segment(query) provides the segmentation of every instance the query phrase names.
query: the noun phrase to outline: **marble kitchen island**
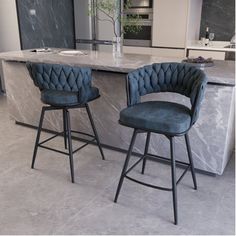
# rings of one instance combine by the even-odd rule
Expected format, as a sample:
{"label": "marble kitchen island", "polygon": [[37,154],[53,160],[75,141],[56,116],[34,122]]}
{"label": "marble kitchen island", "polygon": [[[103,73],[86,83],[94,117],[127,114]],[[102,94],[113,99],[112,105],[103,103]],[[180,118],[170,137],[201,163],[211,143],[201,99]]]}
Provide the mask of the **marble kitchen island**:
{"label": "marble kitchen island", "polygon": [[[40,92],[34,85],[29,75],[25,65],[26,61],[72,65],[75,66],[87,66],[93,69],[93,84],[100,89],[101,98],[91,102],[91,108],[101,141],[106,146],[120,149],[127,150],[131,137],[132,130],[128,128],[120,126],[118,122],[120,110],[126,107],[126,95],[125,82],[126,74],[132,70],[147,64],[165,62],[180,62],[181,58],[167,58],[145,55],[129,54],[125,54],[120,58],[114,58],[112,54],[99,52],[85,52],[85,55],[75,55],[71,56],[61,55],[59,49],[53,49],[52,52],[37,53],[28,51],[23,51],[4,53],[0,53],[1,66],[0,71],[2,79],[2,83],[7,96],[9,111],[12,117],[18,122],[34,126],[38,125],[39,118],[42,104],[40,100]],[[215,61],[215,66],[203,69],[208,77],[208,82],[205,99],[202,105],[199,119],[190,132],[190,140],[192,147],[193,156],[196,168],[205,171],[221,175],[234,149],[234,103],[235,79],[234,62],[230,61]],[[150,152],[167,157],[169,156],[169,141],[163,136],[153,134],[150,143]],[[90,126],[85,112],[82,109],[71,112],[72,128],[87,132],[91,132]],[[60,112],[56,111],[46,113],[44,128],[52,130],[62,130],[62,117]],[[156,99],[174,101],[183,103],[189,106],[189,99],[181,95],[166,93],[146,95],[143,100]],[[186,162],[187,156],[184,140],[181,136],[177,141],[176,158]],[[138,153],[143,152],[145,135],[141,133],[138,137],[134,151]],[[109,155],[105,158],[109,159]]]}

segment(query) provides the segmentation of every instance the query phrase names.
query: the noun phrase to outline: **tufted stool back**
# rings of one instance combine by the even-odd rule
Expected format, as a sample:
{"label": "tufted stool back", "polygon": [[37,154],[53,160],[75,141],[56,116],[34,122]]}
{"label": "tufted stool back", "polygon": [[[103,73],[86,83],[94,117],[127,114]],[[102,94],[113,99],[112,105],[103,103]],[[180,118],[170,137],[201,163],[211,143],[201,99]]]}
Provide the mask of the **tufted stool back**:
{"label": "tufted stool back", "polygon": [[129,73],[127,77],[127,96],[128,106],[131,106],[141,102],[141,96],[152,93],[165,92],[172,92],[181,94],[190,98],[191,106],[192,104],[191,113],[192,119],[191,126],[195,123],[198,117],[201,102],[203,98],[205,89],[207,83],[207,79],[203,71],[193,66],[188,65],[183,63],[156,63],[151,65],[145,66]]}
{"label": "tufted stool back", "polygon": [[90,88],[92,79],[91,73],[91,69],[87,68],[74,67],[65,65],[52,64],[36,63],[27,63],[27,67],[35,85],[41,90],[47,89],[49,90],[70,91],[77,92],[81,90],[81,89],[85,90]]}

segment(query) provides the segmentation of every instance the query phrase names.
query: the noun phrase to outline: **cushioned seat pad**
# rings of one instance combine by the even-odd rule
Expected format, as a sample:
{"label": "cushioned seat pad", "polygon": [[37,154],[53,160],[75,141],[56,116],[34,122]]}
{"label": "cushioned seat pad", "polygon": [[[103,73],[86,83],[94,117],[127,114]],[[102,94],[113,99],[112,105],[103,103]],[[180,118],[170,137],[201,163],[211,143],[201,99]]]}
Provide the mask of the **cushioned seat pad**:
{"label": "cushioned seat pad", "polygon": [[[68,91],[54,90],[45,90],[41,91],[41,99],[43,103],[55,106],[72,106],[74,105],[83,104],[83,101],[82,101],[79,93],[77,92]],[[87,102],[92,100],[98,97],[99,95],[99,91],[96,87],[92,87],[86,96],[87,96],[86,101]]]}
{"label": "cushioned seat pad", "polygon": [[148,130],[159,133],[170,134],[178,134],[182,133],[186,131],[190,128],[191,120],[190,109],[180,104],[170,102],[158,101],[148,101],[150,102],[145,102],[134,105],[127,108],[121,111],[120,116],[120,123],[127,126],[144,130]]}

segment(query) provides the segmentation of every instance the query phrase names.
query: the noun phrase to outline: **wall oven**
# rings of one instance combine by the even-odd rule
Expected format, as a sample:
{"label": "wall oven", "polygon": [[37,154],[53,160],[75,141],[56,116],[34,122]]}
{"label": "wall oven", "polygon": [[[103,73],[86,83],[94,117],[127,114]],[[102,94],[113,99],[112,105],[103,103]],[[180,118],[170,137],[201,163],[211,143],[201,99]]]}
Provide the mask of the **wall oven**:
{"label": "wall oven", "polygon": [[153,6],[153,0],[124,0],[124,3],[127,4],[129,2],[131,6],[131,8],[152,8]]}
{"label": "wall oven", "polygon": [[152,34],[153,14],[153,10],[150,8],[138,8],[140,9],[134,8],[132,8],[127,10],[126,11],[125,13],[127,18],[135,14],[138,14],[140,18],[136,24],[140,25],[141,28],[140,31],[133,33],[135,32],[125,32],[124,37],[124,45],[127,46],[138,46],[149,47],[151,46]]}

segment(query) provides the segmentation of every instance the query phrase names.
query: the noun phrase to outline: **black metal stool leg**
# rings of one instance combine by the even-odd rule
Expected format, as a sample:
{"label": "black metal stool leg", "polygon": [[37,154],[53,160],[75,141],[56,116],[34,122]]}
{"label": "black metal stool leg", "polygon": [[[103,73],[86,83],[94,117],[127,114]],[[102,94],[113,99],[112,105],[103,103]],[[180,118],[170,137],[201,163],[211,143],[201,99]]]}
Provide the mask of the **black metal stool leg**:
{"label": "black metal stool leg", "polygon": [[74,183],[74,171],[73,156],[72,144],[71,131],[70,119],[70,115],[68,110],[66,110],[66,123],[68,136],[68,140],[69,156],[70,164],[71,178],[71,182]]}
{"label": "black metal stool leg", "polygon": [[[151,133],[149,131],[147,134],[145,147],[144,154],[145,156],[148,152],[148,150],[150,141],[150,137]],[[146,164],[146,157],[144,157],[142,165],[142,173],[143,175],[145,170]]]}
{"label": "black metal stool leg", "polygon": [[189,138],[188,134],[185,134],[186,147],[187,147],[188,156],[191,169],[191,172],[194,185],[194,189],[198,190],[197,189],[197,184],[195,172],[194,166],[192,158],[191,146],[190,145]]}
{"label": "black metal stool leg", "polygon": [[91,125],[96,139],[97,143],[99,149],[103,160],[105,160],[105,158],[101,145],[97,131],[93,120],[92,115],[89,108],[88,104],[85,104],[86,109]]}
{"label": "black metal stool leg", "polygon": [[128,165],[132,152],[132,151],[135,141],[137,133],[137,131],[138,130],[134,129],[133,134],[129,148],[127,155],[122,171],[119,182],[116,193],[114,201],[116,203],[122,186],[125,175],[125,173],[127,169]]}
{"label": "black metal stool leg", "polygon": [[31,167],[33,170],[34,166],[36,157],[38,148],[39,140],[40,140],[40,136],[42,128],[44,116],[46,108],[44,107],[42,107],[42,108],[39,124],[37,134],[35,143],[33,155]]}
{"label": "black metal stool leg", "polygon": [[178,219],[177,202],[177,196],[176,179],[176,167],[175,163],[174,148],[174,138],[172,137],[170,137],[170,145],[171,161],[171,169],[172,183],[172,187],[173,201],[174,217],[174,222],[176,226],[178,223]]}
{"label": "black metal stool leg", "polygon": [[64,144],[66,150],[67,148],[67,128],[66,115],[66,111],[67,110],[63,109],[63,123],[64,137]]}

